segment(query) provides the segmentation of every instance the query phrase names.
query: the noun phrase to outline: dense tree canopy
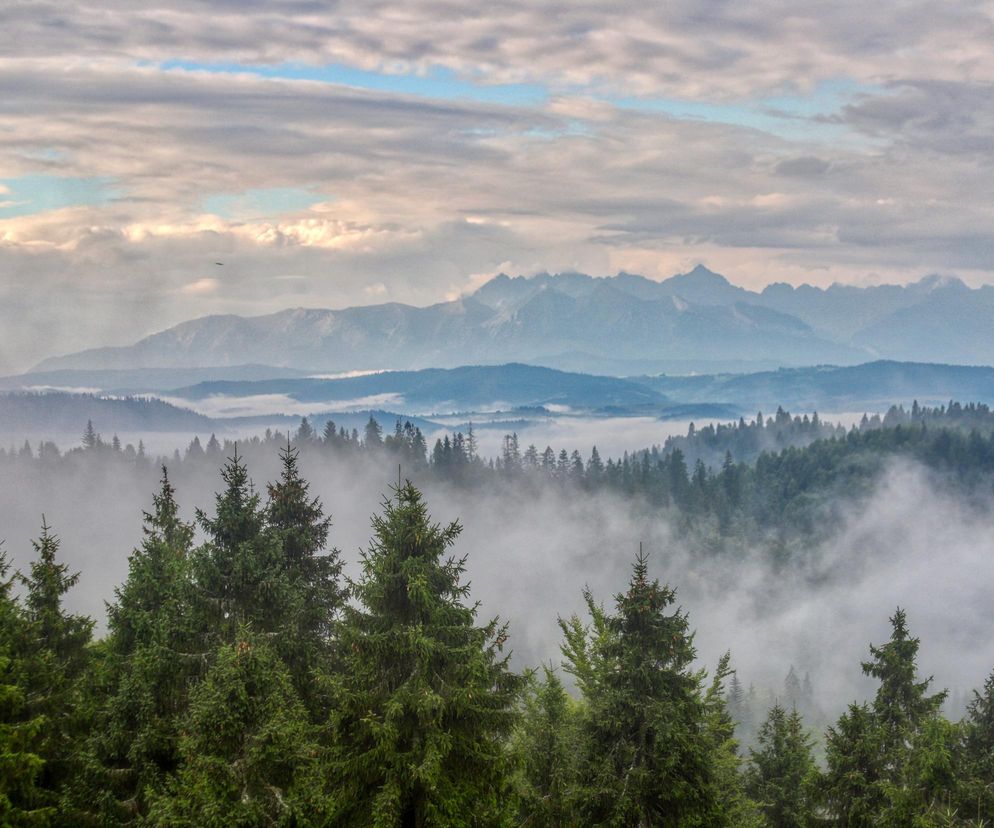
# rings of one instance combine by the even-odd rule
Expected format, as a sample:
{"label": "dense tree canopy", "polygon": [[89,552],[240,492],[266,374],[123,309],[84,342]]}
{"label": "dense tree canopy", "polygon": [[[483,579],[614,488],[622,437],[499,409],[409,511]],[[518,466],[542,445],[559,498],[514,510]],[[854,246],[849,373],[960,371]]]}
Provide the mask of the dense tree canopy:
{"label": "dense tree canopy", "polygon": [[[587,616],[561,620],[563,663],[521,674],[511,667],[507,627],[499,619],[481,620],[470,596],[458,523],[434,524],[419,486],[402,482],[384,502],[354,581],[345,578],[330,519],[299,470],[299,456],[360,458],[463,486],[565,487],[568,491],[618,491],[676,519],[675,544],[717,538],[729,548],[758,532],[776,554],[798,554],[841,491],[853,498],[893,455],[911,455],[970,491],[981,492],[994,477],[994,417],[977,406],[894,411],[849,432],[784,414],[722,429],[699,429],[670,445],[611,460],[522,445],[510,434],[496,463],[479,458],[473,433],[450,435],[429,452],[422,433],[405,423],[385,436],[374,422],[361,435],[327,424],[320,435],[307,422],[295,437],[250,441],[247,454],[280,449],[278,478],[259,490],[251,482],[246,455],[215,439],[193,446],[177,464],[223,464],[214,508],[185,523],[173,480],[164,468],[125,578],[108,607],[106,632],[93,641],[94,622],[66,610],[65,599],[79,577],[61,559],[60,541],[45,520],[27,571],[13,574],[0,553],[0,825],[709,826],[976,826],[994,822],[994,674],[974,693],[961,722],[943,717],[944,694],[918,673],[919,641],[902,609],[893,612],[889,641],[872,647],[861,671],[877,685],[871,699],[854,701],[822,734],[809,725],[817,710],[809,677],[791,667],[769,710],[756,688],[744,686],[726,654],[709,677],[698,662],[689,615],[675,606],[675,590],[652,577],[649,555],[636,556],[628,582],[607,607],[586,591]],[[148,464],[146,454],[103,441],[91,423],[80,451],[4,455],[0,464]],[[736,444],[764,436],[810,437],[809,443],[739,461]],[[704,449],[719,453],[719,467],[710,467]]]}

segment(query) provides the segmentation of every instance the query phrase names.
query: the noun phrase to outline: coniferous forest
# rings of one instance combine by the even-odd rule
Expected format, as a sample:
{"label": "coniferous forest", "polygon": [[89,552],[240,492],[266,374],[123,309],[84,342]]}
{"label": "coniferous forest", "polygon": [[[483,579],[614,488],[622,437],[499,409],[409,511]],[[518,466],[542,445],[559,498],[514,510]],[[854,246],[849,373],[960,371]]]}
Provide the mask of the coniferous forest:
{"label": "coniferous forest", "polygon": [[[578,491],[612,491],[673,517],[677,542],[702,555],[730,555],[746,539],[764,538],[784,565],[824,530],[819,524],[842,495],[856,499],[894,456],[915,459],[964,496],[989,496],[994,460],[991,412],[952,404],[949,408],[900,410],[849,430],[786,415],[692,432],[673,443],[614,460],[521,448],[510,434],[496,462],[479,458],[473,434],[444,437],[430,452],[420,431],[400,423],[386,438],[373,420],[362,436],[303,423],[295,436],[274,435],[237,445],[214,441],[162,462],[123,580],[107,605],[106,622],[77,614],[67,606],[78,579],[55,526],[42,519],[27,567],[0,563],[0,817],[8,825],[687,826],[982,826],[994,822],[994,673],[950,716],[945,691],[919,668],[919,633],[902,607],[879,607],[890,636],[871,644],[857,665],[872,690],[826,722],[811,711],[809,679],[790,672],[783,688],[761,709],[734,669],[734,651],[707,665],[697,655],[693,614],[677,601],[678,583],[664,584],[653,574],[656,559],[633,538],[625,576],[607,592],[583,591],[584,612],[559,616],[560,654],[544,663],[521,665],[512,657],[513,621],[486,615],[472,597],[460,524],[436,522],[418,479],[462,487],[573,487]],[[300,472],[304,454],[335,463],[353,454],[402,473],[376,510],[356,573],[347,577],[328,511]],[[104,441],[90,423],[81,448],[64,454],[47,445],[3,454],[7,469],[115,463],[121,470],[154,464],[143,450]],[[219,466],[216,496],[186,519],[170,465]],[[247,456],[278,451],[280,473],[262,489],[252,484]],[[724,458],[717,468],[704,460],[708,453]]]}
{"label": "coniferous forest", "polygon": [[0,0],[0,828],[994,828],[994,0],[785,2],[554,0]]}

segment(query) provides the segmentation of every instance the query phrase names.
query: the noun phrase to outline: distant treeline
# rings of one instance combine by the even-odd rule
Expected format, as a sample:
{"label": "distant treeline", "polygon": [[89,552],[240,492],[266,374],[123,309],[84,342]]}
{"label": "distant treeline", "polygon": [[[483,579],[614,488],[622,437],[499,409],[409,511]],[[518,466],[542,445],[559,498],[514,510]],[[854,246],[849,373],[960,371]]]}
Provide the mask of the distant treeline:
{"label": "distant treeline", "polygon": [[[629,581],[612,600],[586,592],[586,615],[561,618],[562,664],[576,690],[568,693],[556,666],[519,675],[509,667],[506,625],[479,617],[463,578],[465,557],[452,556],[462,527],[433,523],[421,491],[411,482],[399,484],[372,522],[372,536],[355,581],[343,579],[339,552],[329,548],[330,520],[297,469],[303,445],[333,447],[305,429],[282,453],[282,473],[260,493],[252,486],[245,460],[233,451],[221,469],[221,488],[211,509],[196,511],[196,526],[181,520],[177,494],[164,468],[126,578],[108,607],[108,635],[93,641],[93,620],[67,612],[63,601],[78,579],[63,562],[55,529],[43,524],[28,572],[12,574],[0,555],[0,823],[14,825],[308,826],[981,826],[994,821],[994,674],[975,695],[962,722],[950,722],[939,713],[945,696],[917,673],[918,644],[900,608],[892,615],[890,640],[871,648],[862,670],[878,684],[871,703],[854,703],[826,732],[823,767],[812,758],[813,737],[796,705],[811,692],[792,672],[783,699],[755,723],[755,748],[743,753],[736,732],[747,697],[725,655],[709,675],[696,667],[690,618],[674,606],[675,592],[651,577],[647,557],[636,556]],[[921,425],[901,426],[820,443],[838,450],[888,434],[895,445],[925,444]],[[492,473],[539,474],[509,447],[511,463],[468,460]],[[403,457],[415,437],[401,426],[397,440],[375,449]],[[584,464],[576,485],[600,485],[606,470]],[[347,437],[351,449],[372,451],[378,435],[373,424],[362,440]],[[60,463],[94,452],[124,454],[95,440]],[[773,464],[810,449],[767,456]],[[725,469],[706,484],[724,485]]]}
{"label": "distant treeline", "polygon": [[[525,488],[549,485],[628,497],[648,510],[664,512],[688,541],[713,551],[731,548],[741,541],[762,542],[784,557],[825,535],[852,501],[870,492],[886,466],[897,458],[912,459],[952,485],[965,497],[987,495],[994,478],[994,413],[986,405],[953,403],[939,407],[893,407],[884,415],[865,416],[851,428],[823,422],[817,415],[793,416],[779,408],[773,416],[690,429],[687,435],[617,458],[603,459],[595,446],[585,458],[578,450],[523,447],[516,434],[506,434],[498,457],[485,458],[479,454],[474,428],[443,436],[430,447],[419,427],[398,420],[393,431],[386,433],[372,417],[362,432],[327,421],[319,433],[305,417],[293,435],[272,431],[237,443],[237,450],[250,461],[274,452],[289,441],[308,458],[330,463],[363,461],[379,468],[397,468],[414,481],[438,481],[460,486]],[[106,442],[88,422],[79,447],[63,453],[50,441],[0,452],[0,470],[26,464],[57,468],[60,464],[117,463],[147,465],[168,463],[173,469],[216,467],[236,450],[236,443],[211,436],[205,445],[196,437],[184,452],[152,460],[142,446],[122,445],[116,437]]]}

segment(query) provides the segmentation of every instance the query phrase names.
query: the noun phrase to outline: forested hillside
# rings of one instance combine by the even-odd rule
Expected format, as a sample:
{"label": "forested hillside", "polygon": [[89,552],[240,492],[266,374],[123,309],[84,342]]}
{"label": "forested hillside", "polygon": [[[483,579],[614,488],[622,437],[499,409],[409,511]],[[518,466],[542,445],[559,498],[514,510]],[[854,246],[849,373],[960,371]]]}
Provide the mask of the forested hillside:
{"label": "forested hillside", "polygon": [[[698,556],[736,556],[748,538],[788,567],[828,531],[824,516],[862,498],[891,462],[914,461],[987,510],[994,471],[994,416],[986,407],[955,405],[895,410],[848,430],[785,414],[692,433],[622,459],[521,446],[509,434],[501,458],[479,458],[472,431],[428,445],[416,427],[401,423],[386,436],[372,419],[362,434],[328,424],[319,435],[305,419],[292,438],[272,433],[240,445],[195,441],[184,454],[156,460],[85,428],[82,447],[63,454],[50,445],[0,455],[4,474],[149,473],[164,464],[106,620],[83,616],[66,606],[78,584],[55,525],[42,521],[29,561],[14,573],[5,557],[0,603],[0,782],[0,811],[6,824],[295,825],[982,825],[994,818],[994,674],[950,716],[946,693],[919,671],[919,641],[904,609],[880,606],[877,613],[890,617],[890,637],[870,647],[861,668],[870,689],[838,715],[820,709],[809,676],[791,671],[773,694],[748,686],[735,671],[735,652],[708,666],[697,657],[694,616],[676,602],[678,584],[657,581],[658,557],[616,549],[628,563],[611,590],[583,590],[580,613],[547,604],[534,610],[559,621],[561,657],[523,665],[510,653],[517,621],[482,614],[464,574],[476,551],[462,540],[460,523],[435,523],[421,485],[539,493],[549,487],[585,496],[610,493],[672,518],[676,542]],[[357,571],[346,578],[329,516],[300,471],[302,460],[400,468],[375,517]],[[183,493],[173,483],[200,467],[220,470],[216,498],[183,520]],[[279,474],[262,489],[251,483],[250,467],[268,455],[279,455]],[[685,458],[726,453],[718,467]],[[810,445],[769,450],[802,439]]]}
{"label": "forested hillside", "polygon": [[[94,639],[94,622],[64,606],[79,577],[65,563],[56,527],[42,523],[29,568],[14,574],[4,562],[0,601],[2,812],[7,824],[102,825],[979,825],[993,818],[994,675],[975,693],[961,722],[941,714],[945,694],[918,673],[919,644],[902,609],[892,610],[890,639],[871,647],[861,668],[877,687],[868,702],[855,702],[820,735],[801,718],[809,688],[791,671],[782,695],[758,717],[727,656],[705,671],[698,664],[691,617],[677,605],[675,588],[653,578],[651,558],[637,553],[614,596],[584,591],[585,613],[560,617],[562,662],[522,671],[511,666],[506,623],[480,615],[463,576],[471,550],[459,544],[460,523],[437,524],[419,488],[402,479],[383,501],[356,578],[343,578],[340,552],[330,546],[330,518],[299,472],[301,451],[359,452],[466,483],[623,487],[649,504],[693,515],[749,517],[758,526],[778,526],[783,509],[798,509],[801,496],[870,475],[868,457],[907,452],[969,481],[990,473],[994,449],[990,436],[934,426],[960,416],[961,408],[921,413],[913,424],[871,427],[743,464],[686,473],[679,448],[620,460],[542,459],[508,441],[505,456],[490,464],[473,457],[473,436],[440,442],[429,456],[417,430],[402,427],[384,440],[372,421],[363,437],[328,429],[324,440],[304,426],[280,451],[281,473],[263,489],[253,488],[244,456],[233,446],[192,447],[180,464],[222,462],[217,498],[185,523],[166,467],[151,501],[124,580],[109,603],[106,634]],[[5,463],[151,462],[103,443],[89,428],[86,448],[65,456],[7,457]],[[276,451],[276,436],[254,443],[253,451]]]}
{"label": "forested hillside", "polygon": [[[439,438],[430,447],[419,426],[398,420],[389,433],[371,416],[361,432],[327,420],[319,433],[305,417],[292,435],[293,444],[309,458],[332,465],[358,462],[378,468],[398,468],[412,480],[497,491],[548,487],[592,493],[610,492],[631,500],[642,510],[667,513],[692,544],[706,538],[709,548],[728,547],[744,537],[768,539],[773,532],[779,541],[803,544],[831,526],[831,516],[870,490],[888,464],[900,458],[918,462],[966,495],[987,495],[983,483],[994,482],[994,413],[987,405],[952,403],[939,407],[893,407],[884,415],[865,416],[852,428],[778,410],[773,415],[690,428],[687,434],[617,458],[602,457],[595,445],[587,452],[521,444],[516,434],[505,435],[501,455],[488,459],[479,454],[474,427]],[[82,447],[62,453],[51,441],[0,450],[0,464],[21,474],[60,467],[147,468],[167,463],[174,472],[210,471],[236,450],[251,463],[275,454],[288,436],[268,429],[263,436],[241,441],[195,438],[184,452],[157,459],[145,455],[145,449],[103,438],[90,421],[83,434]]]}

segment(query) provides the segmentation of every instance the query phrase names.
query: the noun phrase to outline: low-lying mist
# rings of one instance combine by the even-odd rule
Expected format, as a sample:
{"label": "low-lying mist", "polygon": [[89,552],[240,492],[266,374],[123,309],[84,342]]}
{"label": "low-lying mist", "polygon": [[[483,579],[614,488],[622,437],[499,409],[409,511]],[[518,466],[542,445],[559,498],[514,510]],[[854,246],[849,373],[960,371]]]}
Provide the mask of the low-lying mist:
{"label": "low-lying mist", "polygon": [[[920,466],[894,461],[868,497],[847,507],[829,538],[799,559],[780,561],[767,549],[742,546],[720,554],[691,553],[677,537],[663,513],[650,513],[644,504],[609,493],[596,494],[549,485],[525,491],[504,485],[498,491],[422,481],[435,520],[460,520],[465,528],[455,552],[466,555],[473,595],[485,616],[499,614],[510,622],[515,663],[520,667],[559,661],[557,617],[584,611],[581,589],[588,584],[599,601],[609,602],[625,585],[640,542],[649,554],[653,574],[677,587],[679,603],[689,614],[702,664],[710,667],[728,649],[743,683],[778,690],[789,667],[811,676],[817,706],[833,717],[847,701],[870,692],[858,666],[870,642],[884,642],[889,634],[888,617],[899,604],[907,610],[913,634],[922,637],[921,666],[925,674],[934,673],[938,685],[964,691],[979,685],[994,666],[994,604],[988,599],[994,588],[994,510],[991,502],[967,504]],[[62,539],[62,558],[83,574],[67,603],[103,622],[104,604],[127,575],[127,554],[141,539],[141,515],[157,486],[158,468],[119,464],[99,473],[100,464],[67,463],[51,469],[38,461],[0,481],[0,535],[15,566],[26,568],[43,513]],[[356,575],[359,551],[368,542],[370,518],[397,479],[397,468],[303,452],[300,467],[333,518],[332,542],[342,550],[349,574]],[[192,520],[195,506],[211,512],[221,482],[216,470],[184,463],[171,474],[186,517]],[[277,454],[250,458],[250,473],[260,489],[279,472]]]}

